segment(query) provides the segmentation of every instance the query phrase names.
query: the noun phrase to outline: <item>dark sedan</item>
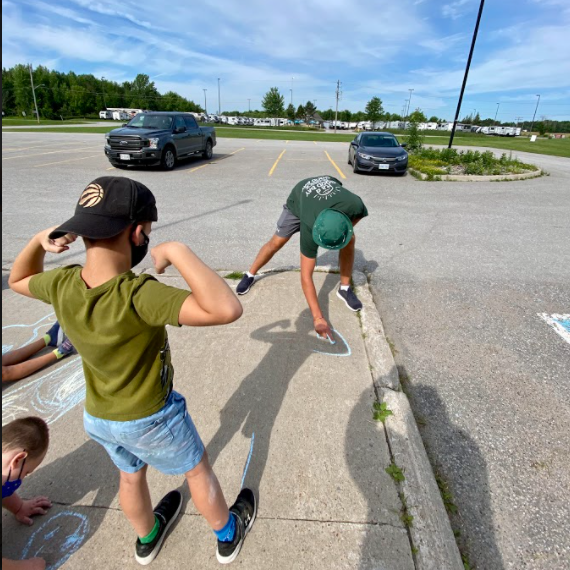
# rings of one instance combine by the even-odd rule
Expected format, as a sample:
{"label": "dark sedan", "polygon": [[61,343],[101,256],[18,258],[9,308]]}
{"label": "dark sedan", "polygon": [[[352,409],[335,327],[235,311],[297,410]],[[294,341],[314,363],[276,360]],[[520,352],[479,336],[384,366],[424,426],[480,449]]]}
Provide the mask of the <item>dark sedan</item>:
{"label": "dark sedan", "polygon": [[396,173],[403,176],[406,172],[408,167],[408,154],[404,148],[406,145],[399,142],[393,134],[386,132],[365,132],[359,134],[351,143],[348,156],[348,163],[352,165],[355,173],[363,171],[371,172],[375,171]]}

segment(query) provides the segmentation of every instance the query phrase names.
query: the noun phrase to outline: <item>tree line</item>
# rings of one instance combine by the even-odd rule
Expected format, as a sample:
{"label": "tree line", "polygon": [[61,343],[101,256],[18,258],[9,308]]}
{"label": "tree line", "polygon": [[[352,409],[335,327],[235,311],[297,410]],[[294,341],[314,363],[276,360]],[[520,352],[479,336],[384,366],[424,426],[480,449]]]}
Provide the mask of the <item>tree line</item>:
{"label": "tree line", "polygon": [[[96,77],[90,74],[63,73],[40,66],[33,70],[33,78],[40,117],[46,119],[53,119],[98,116],[99,111],[106,108],[126,108],[149,109],[161,111],[203,112],[202,108],[197,104],[172,91],[162,94],[158,90],[147,74],[140,74],[131,82],[126,81],[122,83]],[[20,64],[8,69],[2,68],[2,110],[5,115],[34,115],[34,105],[29,66]]]}

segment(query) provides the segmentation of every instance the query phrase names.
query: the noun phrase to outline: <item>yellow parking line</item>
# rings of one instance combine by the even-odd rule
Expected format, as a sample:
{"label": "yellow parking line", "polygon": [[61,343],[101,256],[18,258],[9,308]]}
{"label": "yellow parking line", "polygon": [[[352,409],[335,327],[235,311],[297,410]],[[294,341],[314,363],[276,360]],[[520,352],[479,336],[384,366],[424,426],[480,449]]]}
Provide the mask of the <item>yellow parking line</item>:
{"label": "yellow parking line", "polygon": [[286,150],[283,150],[273,165],[268,175],[270,177],[272,176],[278,164],[283,156],[286,152]]}
{"label": "yellow parking line", "polygon": [[286,144],[289,144],[289,140],[286,140]]}
{"label": "yellow parking line", "polygon": [[40,148],[49,148],[63,146],[68,146],[76,143],[57,143],[55,144],[44,144],[26,147],[22,147],[4,148],[1,150],[4,152],[10,152],[21,151]]}
{"label": "yellow parking line", "polygon": [[61,161],[43,164],[37,165],[34,166],[34,168],[46,167],[48,166],[55,165],[72,162],[85,160],[96,157],[100,157],[102,153],[98,153],[98,154],[80,158]]}
{"label": "yellow parking line", "polygon": [[315,141],[312,142],[316,145],[317,145],[317,142]]}
{"label": "yellow parking line", "polygon": [[74,150],[64,149],[58,151],[54,151],[42,153],[22,155],[7,157],[2,157],[2,161],[23,158],[29,158],[33,157],[49,155],[61,153],[70,153],[83,152],[87,150],[93,150],[101,147],[96,147],[86,147]]}
{"label": "yellow parking line", "polygon": [[207,163],[200,166],[194,168],[189,171],[191,173],[203,168],[204,168],[210,165],[210,163]]}
{"label": "yellow parking line", "polygon": [[327,157],[336,170],[343,179],[346,179],[346,176],[344,174],[331,157],[327,151],[324,151]]}
{"label": "yellow parking line", "polygon": [[232,155],[233,155],[246,149],[244,148],[246,147],[241,147],[243,148],[238,149],[235,151],[229,154]]}

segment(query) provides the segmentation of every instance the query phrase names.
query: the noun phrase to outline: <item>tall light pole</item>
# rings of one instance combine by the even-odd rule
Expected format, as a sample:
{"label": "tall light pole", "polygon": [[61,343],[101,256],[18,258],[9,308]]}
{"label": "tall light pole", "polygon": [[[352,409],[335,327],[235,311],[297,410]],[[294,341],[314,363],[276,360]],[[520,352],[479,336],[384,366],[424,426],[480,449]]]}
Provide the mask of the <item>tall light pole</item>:
{"label": "tall light pole", "polygon": [[533,117],[531,125],[529,132],[532,133],[532,130],[534,125],[535,119],[539,104],[540,100],[540,94],[537,94],[537,102]]}
{"label": "tall light pole", "polygon": [[500,103],[497,103],[497,107],[496,112],[494,119],[494,123],[496,124],[498,114],[500,105]]}
{"label": "tall light pole", "polygon": [[291,100],[290,101],[291,105],[293,105],[293,89],[290,89],[290,96]]}
{"label": "tall light pole", "polygon": [[32,90],[36,114],[38,125],[40,122],[40,118],[39,113],[36,96],[33,78],[32,70],[32,66],[33,65],[29,64],[29,68],[31,83]]}
{"label": "tall light pole", "polygon": [[448,148],[452,147],[454,137],[461,107],[463,97],[468,77],[470,67],[475,46],[482,14],[485,0],[481,0],[477,18],[472,40],[470,51],[467,62],[463,81],[461,89],[453,125],[450,137]]}
{"label": "tall light pole", "polygon": [[410,116],[409,115],[410,108],[411,102],[412,94],[414,90],[415,89],[409,89],[410,96],[409,96],[407,109],[406,113],[406,117]]}
{"label": "tall light pole", "polygon": [[205,109],[205,114],[208,115],[207,110],[207,89],[205,88],[202,90],[204,91]]}
{"label": "tall light pole", "polygon": [[294,81],[294,77],[292,77],[291,80],[291,104],[293,104],[293,95]]}
{"label": "tall light pole", "polygon": [[222,114],[221,113],[221,107],[220,82],[220,78],[218,78],[218,115]]}
{"label": "tall light pole", "polygon": [[251,111],[251,99],[248,99],[248,109],[250,113]]}

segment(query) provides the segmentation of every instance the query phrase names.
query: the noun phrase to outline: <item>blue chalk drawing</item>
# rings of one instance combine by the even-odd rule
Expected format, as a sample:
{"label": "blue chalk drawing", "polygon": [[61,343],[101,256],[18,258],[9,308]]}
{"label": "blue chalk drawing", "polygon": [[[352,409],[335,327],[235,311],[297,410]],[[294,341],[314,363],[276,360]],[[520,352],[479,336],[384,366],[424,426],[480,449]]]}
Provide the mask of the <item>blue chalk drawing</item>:
{"label": "blue chalk drawing", "polygon": [[49,559],[53,559],[49,552],[62,529],[63,525],[73,525],[74,529],[72,533],[64,537],[63,541],[59,546],[55,561],[48,565],[46,570],[56,570],[62,566],[81,546],[85,541],[91,528],[87,516],[71,511],[64,511],[50,518],[40,526],[33,534],[24,548],[22,555],[22,559],[34,558],[37,557]]}
{"label": "blue chalk drawing", "polygon": [[338,335],[343,342],[346,348],[346,352],[342,353],[334,353],[317,350],[313,350],[313,352],[321,354],[339,357],[350,357],[352,353],[351,349],[348,343],[344,337],[340,332],[335,329],[330,329],[337,335]]}
{"label": "blue chalk drawing", "polygon": [[552,314],[543,313],[537,315],[542,319],[554,329],[566,342],[570,344],[570,314]]}
{"label": "blue chalk drawing", "polygon": [[[63,366],[59,366],[30,382],[19,383],[15,388],[5,390],[2,395],[2,425],[30,412],[37,413],[49,424],[56,421],[85,399],[85,382],[81,358],[77,357],[67,361]],[[3,326],[2,330],[21,328],[32,328],[32,335],[22,346],[28,345],[39,337],[39,330],[54,323],[53,312],[32,324],[18,324]],[[14,345],[3,345],[3,355],[6,347],[10,351]]]}
{"label": "blue chalk drawing", "polygon": [[[39,336],[39,330],[47,326],[51,326],[56,320],[51,318],[56,314],[52,312],[36,322],[28,325],[24,324],[20,324],[8,325],[2,327],[3,331],[8,329],[17,328],[33,328],[32,334],[29,340],[22,344],[22,347],[26,346],[30,344],[36,340]],[[3,354],[5,354],[4,347],[3,348]]]}
{"label": "blue chalk drawing", "polygon": [[248,470],[249,468],[253,453],[255,436],[255,433],[252,433],[250,448],[247,461],[244,470],[241,482],[241,488],[243,489]]}

